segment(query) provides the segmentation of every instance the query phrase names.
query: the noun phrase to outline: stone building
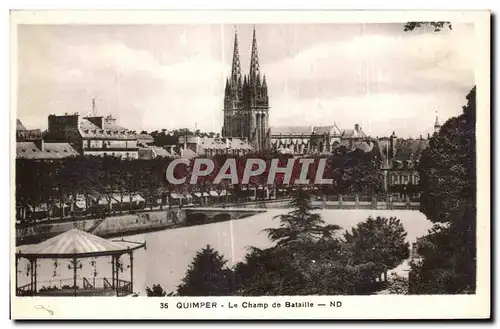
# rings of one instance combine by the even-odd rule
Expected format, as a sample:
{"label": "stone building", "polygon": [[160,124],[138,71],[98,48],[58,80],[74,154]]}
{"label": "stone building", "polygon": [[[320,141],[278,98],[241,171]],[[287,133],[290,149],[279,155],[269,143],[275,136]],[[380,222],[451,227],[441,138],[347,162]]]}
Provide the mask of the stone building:
{"label": "stone building", "polygon": [[281,127],[271,127],[271,147],[279,152],[297,155],[318,154],[329,154],[337,147],[341,145],[351,148],[366,148],[366,144],[371,142],[371,138],[363,132],[359,124],[355,124],[354,129],[341,129],[335,124],[328,126],[303,126]]}
{"label": "stone building", "polygon": [[31,129],[33,130],[26,129],[19,119],[17,119],[16,130],[16,158],[20,159],[41,160],[55,160],[80,155],[69,143],[57,143],[45,142],[43,139],[41,129]]}
{"label": "stone building", "polygon": [[378,145],[381,163],[381,168],[384,175],[384,188],[386,191],[400,193],[411,193],[415,186],[419,185],[420,181],[418,171],[418,167],[420,163],[420,158],[423,152],[429,145],[429,138],[407,139],[397,138],[394,131],[391,136],[378,139]]}
{"label": "stone building", "polygon": [[271,147],[278,152],[299,155],[329,153],[341,142],[341,138],[342,132],[335,124],[331,126],[302,126],[280,127],[271,127]]}
{"label": "stone building", "polygon": [[231,75],[226,81],[224,101],[224,122],[222,130],[222,137],[227,138],[233,138],[246,139],[256,151],[266,150],[270,148],[269,113],[269,101],[267,84],[265,75],[261,75],[259,61],[255,29],[254,28],[249,73],[242,76],[239,54],[239,50],[237,32],[235,34]]}

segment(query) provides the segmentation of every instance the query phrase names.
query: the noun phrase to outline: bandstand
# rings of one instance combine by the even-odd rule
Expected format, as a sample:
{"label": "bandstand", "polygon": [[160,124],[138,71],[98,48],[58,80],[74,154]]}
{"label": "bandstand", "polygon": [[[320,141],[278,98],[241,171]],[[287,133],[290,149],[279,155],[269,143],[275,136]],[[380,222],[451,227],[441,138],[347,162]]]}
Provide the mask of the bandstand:
{"label": "bandstand", "polygon": [[[145,242],[128,241],[123,239],[115,240],[107,240],[92,234],[76,229],[72,229],[38,244],[18,247],[16,253],[16,296],[125,296],[133,294],[133,254],[135,250],[147,247]],[[63,260],[69,261],[68,267],[73,273],[72,278],[55,280],[47,287],[40,288],[37,283],[37,261],[42,259]],[[87,258],[98,259],[96,258],[111,257],[111,276],[98,278],[94,277],[81,277],[77,274],[82,267],[81,259]],[[29,284],[19,285],[18,276],[18,265],[21,259],[25,259],[29,262],[27,266],[29,274]],[[123,265],[119,259],[125,255],[129,255],[130,276],[128,280],[119,277],[120,269]]]}

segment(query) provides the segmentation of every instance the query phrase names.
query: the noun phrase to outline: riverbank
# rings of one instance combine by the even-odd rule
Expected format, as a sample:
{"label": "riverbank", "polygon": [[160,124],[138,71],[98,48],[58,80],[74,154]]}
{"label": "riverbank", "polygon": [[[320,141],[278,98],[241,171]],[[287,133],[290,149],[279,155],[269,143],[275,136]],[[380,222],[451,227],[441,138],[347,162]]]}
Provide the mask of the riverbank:
{"label": "riverbank", "polygon": [[[40,223],[35,226],[16,228],[16,245],[35,244],[74,228],[78,229],[106,238],[121,236],[127,236],[183,227],[193,225],[203,225],[237,218],[226,217],[210,218],[201,222],[191,223],[185,223],[185,209],[197,209],[191,207],[187,208],[175,208],[140,212],[108,217],[104,219],[80,219],[71,221]],[[339,210],[369,209],[374,210],[418,210],[419,204],[396,202],[371,202],[356,200],[352,201],[342,200],[326,201],[316,200],[312,202],[313,206],[324,209]],[[287,209],[290,199],[280,199],[278,200],[260,200],[237,204],[218,205],[213,208],[223,208],[228,210],[233,207],[259,210],[260,211],[272,209]],[[243,217],[253,216],[252,213]]]}
{"label": "riverbank", "polygon": [[93,219],[77,220],[72,222],[52,223],[45,223],[35,226],[16,230],[16,246],[39,243],[71,229],[76,228],[94,234],[103,238],[123,237],[128,236],[148,233],[170,229],[174,229],[196,225],[196,226],[237,219],[247,218],[265,210],[259,208],[259,211],[249,212],[243,216],[239,216],[236,218],[218,216],[218,217],[207,218],[202,222],[194,222],[186,221],[186,215],[185,210],[176,208],[175,209],[145,212],[134,214],[129,214],[118,216],[108,217],[104,219]]}

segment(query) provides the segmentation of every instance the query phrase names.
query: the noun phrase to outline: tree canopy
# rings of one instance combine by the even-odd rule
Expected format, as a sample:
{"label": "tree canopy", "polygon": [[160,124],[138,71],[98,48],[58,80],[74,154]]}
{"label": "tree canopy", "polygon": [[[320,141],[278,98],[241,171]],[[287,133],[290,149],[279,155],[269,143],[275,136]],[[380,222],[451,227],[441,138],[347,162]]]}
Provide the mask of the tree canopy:
{"label": "tree canopy", "polygon": [[319,214],[313,211],[317,209],[311,205],[310,193],[300,188],[290,202],[289,207],[294,209],[286,214],[281,215],[274,217],[280,219],[280,228],[270,228],[265,230],[268,234],[271,241],[276,242],[278,246],[299,242],[315,242],[318,240],[331,239],[334,232],[341,228],[336,225],[326,225]]}
{"label": "tree canopy", "polygon": [[352,264],[363,264],[371,262],[379,266],[388,270],[396,267],[409,257],[409,244],[406,240],[407,234],[400,220],[394,217],[387,218],[383,217],[369,218],[365,221],[360,223],[350,231],[346,231],[344,235],[344,239],[347,252]]}
{"label": "tree canopy", "polygon": [[463,293],[475,291],[476,277],[476,180],[475,95],[476,90],[474,86],[467,96],[467,103],[463,108],[463,114],[448,120],[441,128],[440,132],[431,138],[429,147],[424,152],[421,158],[419,171],[421,179],[422,192],[420,208],[426,217],[437,225],[420,241],[419,253],[424,257],[423,263],[414,265],[410,282],[410,293]]}
{"label": "tree canopy", "polygon": [[197,253],[187,271],[185,276],[182,280],[182,283],[178,286],[177,293],[181,296],[218,296],[229,295],[233,292],[235,284],[233,275],[231,270],[226,267],[227,260],[219,252],[214,250],[210,245],[208,245]]}

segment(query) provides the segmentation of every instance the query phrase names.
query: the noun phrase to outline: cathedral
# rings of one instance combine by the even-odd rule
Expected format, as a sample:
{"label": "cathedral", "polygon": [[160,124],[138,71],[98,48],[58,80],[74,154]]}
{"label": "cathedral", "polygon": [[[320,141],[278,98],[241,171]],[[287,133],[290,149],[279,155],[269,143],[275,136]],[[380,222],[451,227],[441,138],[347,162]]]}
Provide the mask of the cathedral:
{"label": "cathedral", "polygon": [[256,151],[268,150],[270,146],[269,111],[269,103],[267,85],[265,76],[260,73],[258,53],[255,29],[254,27],[249,74],[242,76],[239,53],[237,33],[235,33],[231,75],[226,81],[224,103],[224,124],[222,130],[222,136],[226,138],[245,138]]}

